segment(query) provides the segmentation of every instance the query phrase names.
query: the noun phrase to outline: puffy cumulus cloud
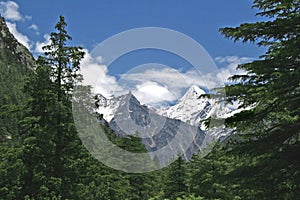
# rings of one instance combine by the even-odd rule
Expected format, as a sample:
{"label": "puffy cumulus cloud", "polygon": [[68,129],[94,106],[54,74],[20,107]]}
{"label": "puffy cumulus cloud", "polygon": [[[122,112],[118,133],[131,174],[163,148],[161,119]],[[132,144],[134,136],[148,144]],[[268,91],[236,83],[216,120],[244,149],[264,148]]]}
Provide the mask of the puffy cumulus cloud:
{"label": "puffy cumulus cloud", "polygon": [[[154,69],[149,69],[142,72],[135,72],[122,75],[122,79],[129,81],[134,81],[139,84],[149,81],[154,81],[163,85],[166,85],[169,89],[171,91],[177,96],[181,97],[187,88],[193,85],[197,85],[203,88],[207,89],[211,89],[218,86],[222,86],[223,82],[216,79],[217,74],[214,73],[210,74],[202,74],[198,70],[193,69],[186,71],[182,71],[171,68],[152,68]],[[223,75],[218,75],[221,76]]]}
{"label": "puffy cumulus cloud", "polygon": [[29,16],[22,16],[20,12],[19,11],[19,6],[16,2],[12,1],[6,1],[8,2],[1,1],[0,4],[0,11],[3,16],[8,20],[15,21],[21,21],[27,19],[31,19],[31,17]]}
{"label": "puffy cumulus cloud", "polygon": [[168,67],[163,67],[159,68],[155,67],[156,68],[150,68],[143,71],[139,71],[139,72],[134,71],[122,75],[121,78],[122,79],[126,81],[131,81],[135,82],[136,85],[142,85],[142,83],[149,82],[155,82],[165,86],[168,87],[170,91],[177,95],[182,93],[182,88],[188,88],[190,84],[183,73],[175,69]]}
{"label": "puffy cumulus cloud", "polygon": [[229,82],[228,78],[236,74],[244,74],[245,72],[241,70],[236,69],[237,65],[243,63],[252,61],[254,59],[246,57],[229,56],[227,57],[220,57],[216,58],[216,61],[223,64],[225,66],[218,69],[205,74],[195,69],[191,69],[186,71],[182,71],[178,70],[168,67],[154,68],[150,68],[143,71],[136,72],[136,71],[125,74],[122,75],[122,79],[129,81],[134,81],[138,85],[143,85],[143,83],[154,82],[167,86],[170,91],[177,96],[182,96],[186,89],[192,85],[197,85],[205,89],[209,90],[218,87],[222,87]]}
{"label": "puffy cumulus cloud", "polygon": [[113,76],[108,75],[108,70],[107,66],[102,64],[101,57],[93,58],[89,52],[87,51],[89,50],[84,50],[85,52],[85,56],[81,64],[81,67],[80,72],[83,76],[83,84],[86,85],[91,85],[93,89],[92,88],[92,92],[97,93],[99,93],[107,97],[111,96],[112,94],[116,95],[120,95],[120,94],[125,92],[118,84],[116,78]]}
{"label": "puffy cumulus cloud", "polygon": [[136,90],[133,93],[133,94],[141,103],[149,105],[154,104],[163,104],[169,102],[171,102],[177,100],[177,99],[176,95],[171,92],[166,86],[163,86],[157,83],[157,82],[148,81],[136,86]]}
{"label": "puffy cumulus cloud", "polygon": [[44,37],[44,41],[42,42],[36,42],[34,52],[37,53],[42,53],[45,51],[41,48],[47,45],[50,45],[51,41],[50,40],[50,36],[49,34],[45,34]]}
{"label": "puffy cumulus cloud", "polygon": [[93,92],[102,94],[107,97],[111,96],[112,94],[117,96],[126,93],[130,90],[137,98],[141,103],[151,105],[159,105],[159,106],[173,102],[180,98],[185,93],[186,89],[192,85],[197,85],[204,89],[208,89],[209,90],[217,87],[221,87],[228,83],[228,78],[236,74],[241,74],[245,72],[236,69],[237,65],[254,60],[250,58],[241,58],[233,56],[231,57],[220,57],[216,58],[217,62],[225,64],[219,70],[215,70],[210,73],[203,74],[195,69],[191,69],[186,71],[178,70],[165,66],[152,67],[151,66],[147,67],[142,70],[132,70],[125,74],[122,74],[118,81],[115,77],[108,74],[108,70],[107,66],[102,64],[102,58],[100,57],[93,58],[89,52],[85,50],[86,54],[82,62],[81,73],[84,79],[83,84],[93,86]]}
{"label": "puffy cumulus cloud", "polygon": [[26,48],[30,50],[32,46],[31,42],[27,36],[23,34],[18,31],[15,23],[6,22],[7,26],[9,30],[15,37],[18,41],[19,42],[25,46]]}

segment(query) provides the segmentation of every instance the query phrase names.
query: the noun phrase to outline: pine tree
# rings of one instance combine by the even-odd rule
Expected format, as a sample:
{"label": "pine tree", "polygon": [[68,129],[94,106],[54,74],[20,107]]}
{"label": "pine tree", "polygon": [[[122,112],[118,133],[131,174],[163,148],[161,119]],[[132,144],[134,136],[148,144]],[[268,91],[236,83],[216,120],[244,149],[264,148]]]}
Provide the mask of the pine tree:
{"label": "pine tree", "polygon": [[242,112],[231,117],[226,120],[227,125],[237,127],[237,131],[244,142],[234,147],[235,155],[240,158],[236,168],[229,175],[233,178],[237,179],[237,175],[246,177],[239,182],[239,190],[241,195],[248,195],[252,198],[271,198],[290,199],[297,198],[299,189],[299,184],[300,164],[297,158],[299,150],[300,110],[299,106],[300,98],[300,11],[300,0],[254,0],[254,7],[260,10],[257,15],[265,17],[266,21],[262,21],[254,23],[246,23],[234,28],[224,28],[220,29],[221,33],[235,41],[255,43],[268,49],[260,59],[244,64],[238,66],[239,69],[245,70],[246,75],[235,75],[230,79],[238,83],[230,85],[225,87],[227,96],[225,100],[229,102],[238,101],[242,103],[241,108],[252,108]]}
{"label": "pine tree", "polygon": [[[245,23],[235,28],[224,28],[220,29],[221,33],[235,41],[241,40],[244,42],[255,42],[260,46],[264,46],[268,48],[267,52],[261,56],[262,60],[256,60],[250,63],[239,65],[238,68],[246,71],[247,75],[235,75],[230,79],[239,83],[226,87],[227,101],[239,100],[243,103],[241,107],[246,108],[250,106],[254,106],[254,108],[236,115],[227,120],[235,126],[239,126],[240,130],[247,132],[256,133],[255,137],[264,137],[269,136],[273,138],[272,146],[276,145],[278,147],[282,146],[282,143],[298,136],[300,127],[300,109],[298,105],[300,100],[300,36],[300,2],[297,0],[281,1],[273,0],[254,0],[254,7],[262,11],[256,14],[268,18],[271,20],[253,23]],[[250,130],[246,131],[249,126]],[[257,130],[253,131],[254,127]]]}
{"label": "pine tree", "polygon": [[79,77],[77,73],[79,69],[80,60],[83,58],[84,54],[80,47],[70,47],[67,43],[71,38],[67,33],[64,17],[60,15],[60,19],[55,27],[58,32],[54,32],[50,34],[51,44],[43,48],[46,50],[45,57],[40,56],[38,60],[38,66],[35,74],[31,76],[26,85],[25,91],[30,97],[26,105],[26,113],[22,121],[23,127],[23,142],[24,150],[23,161],[27,168],[27,172],[24,177],[24,181],[23,194],[36,198],[42,197],[57,198],[66,198],[71,196],[75,189],[80,172],[71,167],[75,166],[76,159],[81,159],[83,148],[77,135],[72,115],[71,97],[74,86]]}
{"label": "pine tree", "polygon": [[165,181],[165,185],[164,192],[166,198],[175,199],[178,197],[182,197],[187,191],[186,180],[187,176],[186,171],[186,163],[180,156],[178,159],[168,166],[167,171],[167,176]]}
{"label": "pine tree", "polygon": [[51,32],[50,37],[51,44],[42,48],[45,50],[44,65],[47,65],[51,67],[51,78],[55,83],[55,89],[58,103],[59,101],[60,107],[56,117],[56,130],[55,141],[56,145],[55,156],[55,168],[54,170],[57,176],[61,176],[63,172],[62,173],[63,164],[60,156],[62,155],[64,146],[64,142],[67,138],[65,137],[69,127],[63,123],[68,122],[72,122],[72,118],[65,113],[71,114],[70,109],[71,109],[70,98],[76,82],[78,79],[78,72],[80,65],[80,60],[83,58],[84,54],[81,47],[68,46],[67,42],[73,38],[67,33],[66,28],[67,25],[63,16],[60,16],[59,22],[56,25],[57,32]]}
{"label": "pine tree", "polygon": [[[128,175],[111,169],[105,166],[91,156],[81,143],[76,131],[72,113],[71,102],[72,93],[76,82],[81,77],[77,72],[79,68],[79,64],[83,54],[80,47],[71,47],[67,46],[67,39],[71,38],[65,30],[66,23],[61,15],[60,20],[56,26],[58,33],[51,33],[51,44],[45,47],[46,53],[44,57],[39,57],[36,72],[29,77],[25,88],[26,92],[30,97],[26,103],[25,108],[25,116],[21,122],[22,126],[22,137],[23,151],[22,160],[24,164],[24,170],[21,194],[21,198],[30,199],[127,199],[132,197]],[[84,91],[87,96],[91,96],[89,92],[90,87],[80,86],[84,87]]]}
{"label": "pine tree", "polygon": [[[41,191],[39,190],[46,189],[52,191],[55,189],[50,185],[45,185],[44,182],[54,176],[52,172],[54,165],[53,160],[55,147],[54,138],[54,130],[53,121],[55,118],[55,107],[57,107],[56,96],[53,89],[54,84],[50,79],[50,68],[42,66],[37,66],[36,73],[29,76],[25,89],[30,98],[27,100],[25,108],[26,108],[23,120],[21,122],[22,128],[20,133],[23,140],[23,154],[22,158],[23,162],[26,167],[26,172],[24,175],[23,196],[27,195],[31,197],[37,198]],[[57,190],[55,193],[58,194]]]}

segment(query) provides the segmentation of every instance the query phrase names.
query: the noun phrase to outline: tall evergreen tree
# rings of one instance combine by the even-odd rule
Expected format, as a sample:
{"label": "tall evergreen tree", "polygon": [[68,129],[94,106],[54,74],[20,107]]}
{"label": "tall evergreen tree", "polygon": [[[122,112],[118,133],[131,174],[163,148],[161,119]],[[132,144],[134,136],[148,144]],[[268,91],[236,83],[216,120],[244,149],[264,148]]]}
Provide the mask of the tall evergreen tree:
{"label": "tall evergreen tree", "polygon": [[263,199],[268,198],[290,199],[297,198],[300,185],[299,183],[300,165],[298,157],[299,148],[300,120],[300,110],[299,106],[300,98],[300,0],[254,0],[253,7],[260,10],[257,15],[265,17],[266,21],[262,21],[254,23],[246,23],[234,28],[220,28],[222,34],[237,41],[255,43],[259,46],[263,46],[268,49],[264,55],[258,60],[237,66],[240,69],[245,70],[246,75],[236,75],[230,78],[237,83],[226,87],[226,101],[230,102],[237,101],[241,102],[241,107],[250,109],[242,112],[231,117],[226,120],[227,125],[237,127],[237,131],[242,138],[244,142],[234,147],[235,155],[244,163],[237,163],[237,168],[230,173],[231,177],[237,179],[237,175],[245,177],[239,182],[240,192],[241,196],[247,194],[253,198],[259,198]]}
{"label": "tall evergreen tree", "polygon": [[66,28],[67,25],[63,16],[60,16],[59,22],[55,25],[57,32],[51,32],[50,37],[51,44],[42,48],[45,50],[44,65],[47,65],[51,67],[51,79],[53,79],[55,83],[55,89],[57,97],[58,102],[60,107],[56,117],[56,130],[55,141],[56,145],[55,156],[55,168],[54,170],[57,176],[61,176],[63,172],[62,173],[63,164],[61,158],[65,144],[66,139],[66,133],[70,131],[68,125],[63,123],[72,123],[72,118],[70,117],[71,111],[70,96],[77,80],[78,80],[78,73],[80,62],[84,55],[81,47],[72,46],[68,46],[67,42],[73,38],[67,33]]}
{"label": "tall evergreen tree", "polygon": [[254,0],[254,7],[262,11],[256,14],[268,18],[270,20],[253,23],[245,23],[235,28],[224,28],[220,29],[221,33],[235,41],[241,40],[244,42],[255,42],[260,46],[264,46],[268,48],[267,52],[261,56],[262,60],[256,60],[250,63],[239,65],[238,68],[246,71],[247,75],[236,75],[230,78],[240,83],[225,87],[228,102],[237,100],[242,102],[241,107],[246,108],[252,106],[255,108],[240,113],[229,119],[227,121],[235,126],[238,126],[240,131],[251,133],[256,133],[255,137],[271,137],[271,146],[280,148],[286,140],[286,144],[290,144],[290,140],[299,134],[300,126],[300,109],[298,105],[300,101],[300,33],[300,0]]}
{"label": "tall evergreen tree", "polygon": [[78,171],[72,168],[77,159],[81,156],[82,147],[76,131],[72,116],[71,97],[74,86],[79,77],[77,73],[79,69],[80,60],[83,58],[84,54],[80,47],[72,47],[67,44],[71,37],[67,34],[65,21],[62,15],[55,27],[57,31],[50,34],[51,44],[44,47],[46,52],[44,57],[39,57],[37,70],[28,81],[25,91],[29,94],[30,98],[26,105],[27,112],[22,122],[24,130],[23,137],[24,153],[23,160],[27,168],[27,172],[24,178],[24,189],[23,194],[37,199],[40,195],[49,197],[64,198],[70,197],[75,188],[79,176]]}
{"label": "tall evergreen tree", "polygon": [[53,83],[50,79],[50,68],[39,66],[36,70],[36,74],[31,75],[25,87],[25,90],[30,97],[27,102],[26,108],[23,120],[21,122],[22,129],[20,133],[23,139],[23,154],[22,158],[23,162],[26,167],[26,172],[24,175],[23,195],[27,195],[30,197],[36,198],[42,188],[47,190],[54,191],[51,185],[45,185],[43,180],[48,180],[52,177],[54,177],[52,172],[54,165],[53,161],[55,145],[54,140],[54,130],[53,121],[55,118],[55,107],[57,107],[56,96],[53,90]]}
{"label": "tall evergreen tree", "polygon": [[254,0],[253,7],[261,10],[257,15],[265,17],[266,21],[262,21],[254,23],[246,23],[234,28],[220,28],[221,33],[235,41],[255,43],[268,49],[264,55],[258,60],[237,66],[245,71],[246,75],[236,75],[230,78],[236,83],[225,87],[226,95],[225,101],[232,102],[237,101],[241,102],[241,108],[248,109],[225,120],[226,124],[232,127],[237,127],[236,134],[226,140],[224,148],[217,147],[207,156],[203,159],[195,159],[188,169],[191,174],[190,183],[191,191],[198,195],[208,198],[237,199],[296,199],[299,195],[300,187],[299,176],[300,172],[298,154],[299,150],[300,110],[298,105],[300,101],[300,33],[300,0]]}

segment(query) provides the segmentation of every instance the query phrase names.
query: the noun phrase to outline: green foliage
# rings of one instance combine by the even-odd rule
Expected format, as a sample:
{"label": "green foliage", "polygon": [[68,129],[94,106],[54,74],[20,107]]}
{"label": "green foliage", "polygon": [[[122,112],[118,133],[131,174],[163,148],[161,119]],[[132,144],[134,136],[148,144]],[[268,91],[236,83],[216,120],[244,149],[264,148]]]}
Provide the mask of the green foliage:
{"label": "green foliage", "polygon": [[187,182],[189,187],[189,191],[197,196],[201,196],[205,199],[295,199],[299,194],[299,162],[296,157],[297,157],[296,149],[300,147],[295,147],[287,152],[283,152],[275,155],[270,152],[258,155],[254,149],[264,144],[260,141],[256,141],[241,145],[229,145],[226,147],[217,146],[209,155],[202,159],[197,156],[189,163],[188,170],[189,177]]}
{"label": "green foliage", "polygon": [[17,148],[5,146],[3,144],[1,145],[0,146],[0,161],[1,159],[0,166],[0,197],[8,200],[19,199],[21,195],[22,183],[22,176],[25,170],[21,159],[22,152],[22,148]]}
{"label": "green foliage", "polygon": [[53,171],[54,165],[53,158],[55,154],[55,139],[53,122],[56,116],[56,109],[59,103],[55,101],[57,95],[53,91],[54,85],[50,79],[50,69],[40,66],[36,69],[36,73],[31,75],[28,80],[26,85],[25,90],[30,97],[26,103],[26,108],[24,116],[21,121],[22,129],[21,133],[23,141],[23,154],[22,158],[27,172],[24,176],[23,194],[34,198],[38,197],[39,192],[44,193],[47,191],[50,193],[59,194],[57,190],[62,180],[54,177]]}
{"label": "green foliage", "polygon": [[206,199],[295,199],[299,196],[300,186],[299,178],[300,170],[300,164],[297,155],[299,148],[300,119],[299,114],[300,90],[299,67],[300,43],[299,36],[300,18],[299,1],[254,0],[254,6],[262,11],[258,15],[269,17],[270,21],[243,24],[235,28],[222,28],[221,32],[227,37],[239,41],[256,43],[260,46],[267,46],[269,51],[258,60],[241,65],[237,68],[247,71],[247,75],[235,75],[230,79],[238,83],[226,87],[226,99],[221,99],[228,102],[238,101],[242,103],[241,108],[252,108],[235,115],[225,121],[227,125],[236,128],[236,134],[229,138],[221,145],[217,145],[211,153],[204,158],[195,156],[192,162],[187,165],[188,173],[187,184],[189,192]]}
{"label": "green foliage", "polygon": [[[0,92],[0,142],[7,141],[8,138],[16,137],[16,133],[18,130],[18,119],[20,119],[20,114],[18,111],[21,101],[27,97],[22,91],[23,86],[24,88],[25,77],[31,72],[27,68],[21,65],[18,61],[10,55],[4,59],[0,57],[0,85],[1,83]],[[2,54],[7,51],[1,48]]]}
{"label": "green foliage", "polygon": [[180,197],[175,200],[204,200],[204,198],[200,197],[195,197],[195,195],[188,195],[190,196],[185,196],[182,198]]}
{"label": "green foliage", "polygon": [[[36,73],[31,73],[16,59],[17,55],[2,48],[0,63],[0,81],[5,86],[0,89],[0,199],[133,199],[175,199],[182,200],[219,199],[298,199],[300,190],[299,133],[300,128],[299,105],[300,100],[299,35],[299,0],[282,1],[268,0],[255,0],[253,5],[261,11],[258,15],[269,17],[269,21],[243,24],[235,28],[224,28],[220,31],[227,37],[268,47],[268,51],[258,60],[238,66],[248,73],[244,75],[236,75],[231,78],[238,83],[226,87],[226,102],[241,101],[242,107],[251,109],[240,113],[226,120],[228,126],[236,127],[239,134],[235,134],[222,143],[216,145],[211,153],[204,157],[197,155],[188,164],[180,158],[169,166],[161,170],[143,174],[131,174],[111,169],[95,159],[80,142],[73,120],[71,96],[75,85],[81,78],[78,72],[83,53],[81,48],[68,45],[71,38],[66,31],[67,24],[62,16],[55,27],[57,32],[51,33],[51,44],[45,47],[45,56],[38,59]],[[138,153],[147,151],[139,138],[132,137],[120,138],[105,123],[101,126],[110,141],[125,150]],[[83,97],[91,97],[90,87],[85,87]],[[87,109],[94,104],[88,98],[83,101]],[[86,132],[86,137],[91,136]]]}
{"label": "green foliage", "polygon": [[[270,20],[253,23],[245,23],[235,28],[220,28],[222,34],[237,41],[256,43],[260,46],[265,46],[269,49],[261,58],[250,63],[239,65],[238,68],[246,71],[247,75],[236,75],[230,78],[238,84],[226,86],[226,102],[238,101],[242,103],[241,108],[252,108],[235,115],[226,120],[227,125],[238,128],[239,136],[231,138],[233,142],[239,145],[229,145],[232,151],[214,159],[216,164],[221,159],[225,160],[220,165],[231,171],[216,170],[222,174],[211,176],[211,179],[227,188],[234,186],[230,191],[223,189],[227,193],[221,194],[229,199],[236,197],[230,195],[234,191],[241,199],[293,199],[298,195],[299,187],[299,176],[300,172],[298,159],[296,159],[296,152],[299,151],[300,110],[298,105],[300,101],[300,48],[300,13],[298,0],[285,1],[265,0],[254,0],[254,6],[262,11],[257,14]],[[227,177],[226,181],[221,179]]]}
{"label": "green foliage", "polygon": [[114,144],[119,147],[125,150],[130,152],[141,153],[146,153],[147,151],[145,147],[141,142],[141,139],[137,137],[132,136],[124,137],[120,137],[115,134],[108,126],[109,125],[102,125],[101,127],[104,132],[109,140]]}
{"label": "green foliage", "polygon": [[32,69],[34,68],[34,60],[32,56],[28,50],[24,46],[19,43],[9,31],[8,27],[6,25],[4,18],[0,17],[0,83],[1,87],[0,88],[0,143],[5,142],[12,142],[11,138],[17,139],[18,135],[17,134],[19,126],[18,125],[18,121],[21,117],[22,112],[20,112],[21,108],[20,109],[21,103],[26,97],[26,95],[21,91],[24,86],[25,79],[28,74],[32,73]]}
{"label": "green foliage", "polygon": [[[222,28],[221,31],[226,37],[232,38],[236,41],[241,40],[244,42],[257,42],[258,45],[268,46],[268,50],[262,59],[241,65],[237,68],[247,71],[247,75],[235,75],[231,79],[240,83],[226,87],[227,101],[239,100],[243,103],[242,107],[254,106],[251,110],[238,114],[228,120],[229,124],[239,127],[239,130],[249,133],[257,133],[255,137],[263,137],[270,134],[277,140],[276,146],[272,145],[277,148],[281,147],[283,141],[288,140],[299,134],[300,122],[300,110],[298,104],[300,100],[300,89],[299,84],[300,70],[299,66],[300,62],[299,54],[300,38],[299,34],[300,30],[300,20],[299,1],[276,1],[256,0],[253,5],[262,11],[258,15],[269,17],[270,21],[265,21],[249,24],[243,24],[235,28]],[[254,126],[256,130],[253,132]]]}
{"label": "green foliage", "polygon": [[178,197],[182,197],[187,193],[186,176],[186,166],[187,164],[180,156],[177,160],[168,166],[166,180],[165,178],[164,187],[164,194],[166,198],[175,199]]}

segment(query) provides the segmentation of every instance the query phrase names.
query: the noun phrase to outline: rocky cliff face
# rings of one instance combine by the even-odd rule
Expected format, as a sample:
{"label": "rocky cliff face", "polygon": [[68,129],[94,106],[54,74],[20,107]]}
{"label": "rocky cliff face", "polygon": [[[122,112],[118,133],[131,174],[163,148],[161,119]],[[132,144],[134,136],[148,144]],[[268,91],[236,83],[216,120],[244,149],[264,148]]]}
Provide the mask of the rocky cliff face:
{"label": "rocky cliff face", "polygon": [[[9,30],[6,23],[4,19],[0,15],[0,116],[0,129],[1,131],[0,136],[0,140],[4,141],[7,139],[11,139],[18,131],[19,124],[18,123],[17,115],[13,114],[9,109],[11,107],[6,105],[12,105],[19,106],[22,101],[28,97],[24,94],[23,90],[26,78],[35,69],[35,61],[32,55],[26,47],[19,43],[13,35]],[[6,117],[2,117],[1,113],[6,113]]]}
{"label": "rocky cliff face", "polygon": [[10,33],[9,29],[5,21],[5,19],[0,16],[0,86],[0,104],[9,103],[17,104],[21,99],[26,98],[22,90],[24,86],[25,80],[28,75],[34,71],[35,67],[35,61],[32,55],[28,49],[23,45],[19,43],[12,33]]}
{"label": "rocky cliff face", "polygon": [[15,37],[11,34],[3,17],[0,17],[0,60],[4,61],[7,60],[10,62],[13,60],[13,62],[18,63],[22,66],[23,66],[31,70],[35,69],[35,61],[32,55],[28,49],[23,45],[17,41]]}

